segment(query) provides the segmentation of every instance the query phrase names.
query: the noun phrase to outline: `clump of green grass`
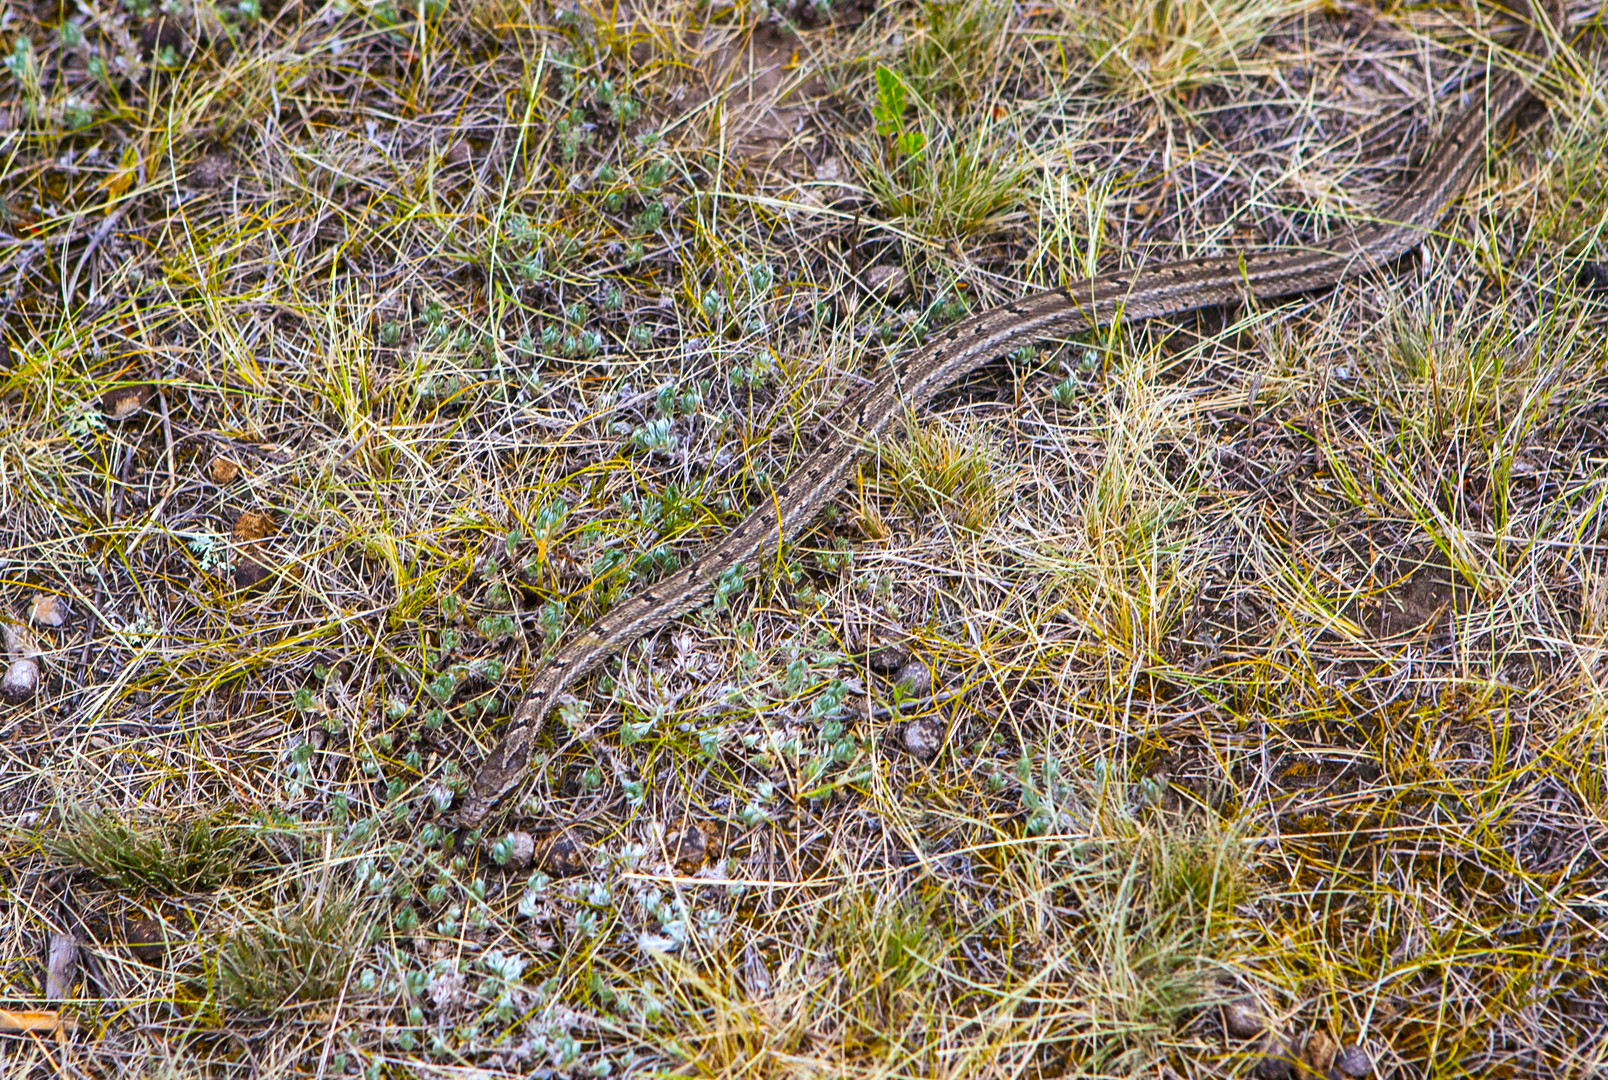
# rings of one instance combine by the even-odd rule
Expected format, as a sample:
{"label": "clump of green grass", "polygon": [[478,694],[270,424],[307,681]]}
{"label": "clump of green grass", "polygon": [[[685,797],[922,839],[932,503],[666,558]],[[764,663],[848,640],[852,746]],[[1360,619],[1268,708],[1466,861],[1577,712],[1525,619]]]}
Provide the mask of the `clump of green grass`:
{"label": "clump of green grass", "polygon": [[58,862],[81,867],[108,884],[126,891],[154,890],[166,893],[205,892],[227,882],[246,866],[254,840],[246,828],[219,815],[207,815],[184,822],[121,815],[102,810],[74,810],[58,830],[46,838],[46,846]]}
{"label": "clump of green grass", "polygon": [[986,85],[986,73],[996,63],[1002,28],[1011,11],[1008,6],[981,0],[938,0],[924,5],[905,52],[901,68],[919,92],[929,100],[952,96],[964,101]]}
{"label": "clump of green grass", "polygon": [[302,904],[289,904],[271,912],[249,914],[246,923],[228,938],[218,956],[218,986],[222,1001],[241,1012],[270,1014],[287,1004],[326,1001],[339,995],[367,933],[368,922],[358,900],[342,894],[327,895],[320,893]]}
{"label": "clump of green grass", "polygon": [[[938,113],[903,74],[886,66],[875,70],[873,128],[859,166],[868,189],[886,214],[929,237],[946,240],[967,236],[983,228],[994,216],[1018,204],[1027,167],[1020,156],[1012,153],[1013,140],[1004,125]],[[968,109],[967,114],[990,115],[991,108]]]}
{"label": "clump of green grass", "polygon": [[1101,4],[1081,21],[1083,48],[1113,89],[1134,98],[1182,91],[1221,79],[1225,72],[1243,69],[1245,59],[1272,24],[1303,9],[1307,4],[1290,0],[1119,0]]}
{"label": "clump of green grass", "polygon": [[920,422],[909,420],[906,440],[887,444],[881,451],[883,467],[903,502],[918,513],[939,511],[966,530],[979,531],[991,524],[997,515],[1000,496],[986,444],[972,431],[954,430],[935,420]]}

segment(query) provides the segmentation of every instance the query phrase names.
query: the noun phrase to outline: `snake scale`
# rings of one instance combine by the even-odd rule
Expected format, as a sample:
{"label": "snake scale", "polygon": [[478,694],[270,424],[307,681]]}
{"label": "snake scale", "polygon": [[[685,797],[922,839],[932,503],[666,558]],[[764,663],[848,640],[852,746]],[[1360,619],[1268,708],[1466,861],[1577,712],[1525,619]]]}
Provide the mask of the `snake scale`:
{"label": "snake scale", "polygon": [[[898,417],[921,406],[946,385],[1020,345],[1048,335],[1074,333],[1122,319],[1135,320],[1255,298],[1269,299],[1326,287],[1394,260],[1416,246],[1485,161],[1487,143],[1512,125],[1533,96],[1524,77],[1505,67],[1488,76],[1485,93],[1451,123],[1432,156],[1400,195],[1377,212],[1375,223],[1354,227],[1328,240],[1325,250],[1279,249],[1168,263],[1144,269],[1104,274],[1072,286],[1033,294],[961,322],[919,351],[902,370],[897,366],[848,396],[828,419],[831,436],[774,489],[773,495],[692,563],[618,604],[558,651],[541,667],[499,742],[474,777],[456,816],[460,828],[477,828],[500,799],[528,776],[534,744],[546,717],[565,689],[644,633],[704,603],[713,593],[717,580],[732,567],[760,565],[784,542],[800,534],[827,501],[843,489],[866,447],[887,432]],[[1532,6],[1520,52],[1539,54],[1550,39],[1546,24],[1559,25],[1561,0],[1544,16]]]}

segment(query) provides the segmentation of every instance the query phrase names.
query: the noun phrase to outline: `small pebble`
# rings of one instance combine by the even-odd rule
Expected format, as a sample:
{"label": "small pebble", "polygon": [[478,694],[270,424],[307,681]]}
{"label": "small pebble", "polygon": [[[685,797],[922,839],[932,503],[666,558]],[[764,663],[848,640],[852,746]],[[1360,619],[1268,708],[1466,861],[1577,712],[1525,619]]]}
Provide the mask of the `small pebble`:
{"label": "small pebble", "polygon": [[1222,1009],[1222,1018],[1225,1031],[1231,1036],[1238,1039],[1246,1039],[1262,1034],[1267,1026],[1262,1016],[1252,1005],[1241,1003],[1231,1003]]}
{"label": "small pebble", "polygon": [[893,677],[894,685],[903,687],[907,698],[917,698],[926,696],[931,693],[933,682],[932,673],[925,664],[915,660],[911,660],[900,667]]}
{"label": "small pebble", "polygon": [[37,691],[39,680],[39,666],[36,660],[28,657],[12,661],[0,683],[0,695],[10,704],[19,704],[33,697]]}
{"label": "small pebble", "polygon": [[1367,1052],[1356,1043],[1346,1044],[1341,1050],[1335,1064],[1341,1073],[1356,1080],[1362,1080],[1373,1073],[1373,1063]]}
{"label": "small pebble", "polygon": [[911,720],[904,725],[903,734],[903,742],[909,752],[920,759],[928,760],[934,757],[942,747],[945,735],[945,725],[938,717],[928,716]]}

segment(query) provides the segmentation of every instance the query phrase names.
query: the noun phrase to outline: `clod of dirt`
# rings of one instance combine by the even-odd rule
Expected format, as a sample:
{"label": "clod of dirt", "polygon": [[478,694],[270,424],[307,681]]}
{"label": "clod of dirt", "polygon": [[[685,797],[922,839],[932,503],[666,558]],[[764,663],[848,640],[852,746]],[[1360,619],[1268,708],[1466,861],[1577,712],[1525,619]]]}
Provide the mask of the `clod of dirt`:
{"label": "clod of dirt", "polygon": [[912,660],[905,663],[898,669],[893,678],[895,686],[902,687],[908,697],[923,697],[931,693],[933,685],[933,678],[930,670],[924,663]]}
{"label": "clod of dirt", "polygon": [[68,615],[66,604],[58,595],[46,593],[35,593],[31,599],[29,617],[30,621],[35,624],[55,628],[65,625]]}
{"label": "clod of dirt", "polygon": [[118,422],[126,420],[140,413],[147,405],[154,393],[154,388],[148,384],[115,387],[104,392],[101,398],[101,410],[105,419]]}
{"label": "clod of dirt", "polygon": [[214,484],[225,485],[231,483],[238,475],[240,471],[240,465],[231,459],[219,456],[212,459],[209,466],[209,475]]}
{"label": "clod of dirt", "polygon": [[1334,1064],[1340,1073],[1355,1080],[1362,1080],[1372,1074],[1374,1066],[1370,1056],[1360,1045],[1353,1043],[1342,1047]]}
{"label": "clod of dirt", "polygon": [[234,524],[232,534],[237,543],[249,543],[261,540],[273,530],[273,515],[261,511],[249,510],[241,513]]}
{"label": "clod of dirt", "polygon": [[1339,1050],[1339,1045],[1325,1028],[1316,1028],[1307,1036],[1301,1046],[1300,1061],[1306,1073],[1320,1077],[1327,1076]]}
{"label": "clod of dirt", "polygon": [[208,189],[219,187],[231,177],[235,170],[234,159],[226,152],[212,152],[201,157],[192,167],[187,178],[189,183],[194,187]]}
{"label": "clod of dirt", "polygon": [[1262,1034],[1267,1026],[1265,1019],[1253,1005],[1237,1002],[1224,1006],[1222,1010],[1222,1021],[1224,1029],[1229,1036],[1238,1039],[1248,1039]]}
{"label": "clod of dirt", "polygon": [[928,716],[915,719],[906,723],[903,730],[903,743],[909,752],[920,759],[929,760],[935,756],[943,746],[946,725],[936,716]]}
{"label": "clod of dirt", "polygon": [[124,942],[129,950],[137,959],[149,964],[159,962],[167,951],[169,938],[167,928],[161,920],[147,916],[137,916],[126,920],[124,926]]}

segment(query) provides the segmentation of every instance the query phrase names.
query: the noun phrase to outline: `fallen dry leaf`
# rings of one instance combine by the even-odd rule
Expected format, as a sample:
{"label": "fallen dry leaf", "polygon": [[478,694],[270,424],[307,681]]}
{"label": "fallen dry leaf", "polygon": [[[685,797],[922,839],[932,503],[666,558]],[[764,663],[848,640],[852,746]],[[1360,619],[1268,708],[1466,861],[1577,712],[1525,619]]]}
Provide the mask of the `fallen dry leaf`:
{"label": "fallen dry leaf", "polygon": [[24,1032],[47,1033],[59,1030],[73,1030],[77,1025],[71,1017],[62,1016],[57,1010],[8,1010],[0,1009],[0,1031],[9,1032]]}

